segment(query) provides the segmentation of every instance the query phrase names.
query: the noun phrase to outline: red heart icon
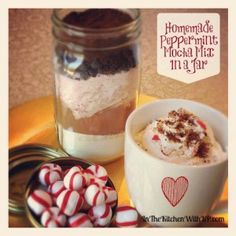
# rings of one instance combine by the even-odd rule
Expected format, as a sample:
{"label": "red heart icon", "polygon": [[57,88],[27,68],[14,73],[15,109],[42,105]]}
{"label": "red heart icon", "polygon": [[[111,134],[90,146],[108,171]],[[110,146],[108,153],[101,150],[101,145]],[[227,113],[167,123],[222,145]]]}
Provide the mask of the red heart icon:
{"label": "red heart icon", "polygon": [[181,176],[176,179],[176,180],[171,177],[166,177],[162,180],[161,187],[164,195],[171,205],[174,207],[179,203],[184,196],[188,188],[188,180],[186,177],[182,176]]}

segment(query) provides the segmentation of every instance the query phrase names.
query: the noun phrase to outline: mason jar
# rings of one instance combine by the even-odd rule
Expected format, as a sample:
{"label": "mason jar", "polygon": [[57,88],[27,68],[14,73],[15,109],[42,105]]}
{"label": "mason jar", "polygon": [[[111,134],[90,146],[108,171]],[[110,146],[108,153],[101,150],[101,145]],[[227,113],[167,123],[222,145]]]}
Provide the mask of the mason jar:
{"label": "mason jar", "polygon": [[57,135],[60,146],[70,155],[98,163],[103,163],[111,161],[122,156],[124,148],[124,132],[126,120],[130,113],[134,110],[136,103],[136,98],[139,86],[140,63],[139,60],[139,37],[141,32],[140,27],[141,20],[139,10],[131,9],[58,9],[53,11],[52,18],[53,25],[52,30],[54,41],[54,52],[53,57],[55,77],[55,115]]}

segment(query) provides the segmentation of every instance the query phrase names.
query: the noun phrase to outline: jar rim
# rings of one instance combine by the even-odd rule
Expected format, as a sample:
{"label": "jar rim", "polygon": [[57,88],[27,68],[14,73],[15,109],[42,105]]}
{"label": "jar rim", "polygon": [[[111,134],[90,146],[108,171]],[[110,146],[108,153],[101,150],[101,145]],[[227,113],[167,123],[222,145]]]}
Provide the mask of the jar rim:
{"label": "jar rim", "polygon": [[115,32],[124,30],[135,26],[140,24],[140,22],[141,14],[139,9],[128,9],[136,12],[135,13],[134,17],[132,17],[132,21],[128,23],[126,23],[120,26],[104,28],[98,28],[82,27],[76,26],[63,22],[59,15],[59,12],[65,9],[53,9],[51,19],[54,25],[54,26],[58,26],[63,27],[70,30],[77,32],[82,32],[92,34],[97,34],[101,33],[102,34]]}

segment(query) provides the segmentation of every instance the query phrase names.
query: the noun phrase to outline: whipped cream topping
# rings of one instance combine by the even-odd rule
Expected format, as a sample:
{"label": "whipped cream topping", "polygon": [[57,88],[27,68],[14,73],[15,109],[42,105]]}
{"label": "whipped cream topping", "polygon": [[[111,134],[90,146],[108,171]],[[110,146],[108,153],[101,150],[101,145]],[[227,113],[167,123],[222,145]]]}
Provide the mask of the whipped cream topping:
{"label": "whipped cream topping", "polygon": [[57,96],[59,96],[63,102],[72,112],[75,119],[90,117],[96,113],[113,106],[118,106],[131,100],[135,99],[136,93],[137,82],[138,74],[138,68],[134,68],[126,72],[122,72],[112,75],[99,74],[95,77],[91,77],[86,80],[76,80],[62,74],[57,74],[56,83]]}
{"label": "whipped cream topping", "polygon": [[196,164],[213,162],[225,155],[220,145],[216,141],[212,130],[207,123],[203,121],[195,115],[187,111],[182,108],[178,109],[178,110],[169,112],[168,117],[155,120],[148,125],[148,126],[138,135],[142,137],[137,137],[137,140],[141,140],[142,146],[151,154],[165,160],[172,161],[176,163]]}

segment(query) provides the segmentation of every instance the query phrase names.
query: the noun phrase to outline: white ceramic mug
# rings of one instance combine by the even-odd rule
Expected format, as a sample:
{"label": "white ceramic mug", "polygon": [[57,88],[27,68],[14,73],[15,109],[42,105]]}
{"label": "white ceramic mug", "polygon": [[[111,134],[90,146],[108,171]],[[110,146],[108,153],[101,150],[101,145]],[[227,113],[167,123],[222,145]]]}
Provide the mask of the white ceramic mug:
{"label": "white ceramic mug", "polygon": [[[227,150],[228,138],[227,132],[228,126],[226,116],[214,109],[206,105],[189,100],[177,99],[164,99],[159,101],[155,101],[145,105],[135,110],[129,117],[126,124],[125,139],[125,174],[129,192],[131,199],[141,216],[144,216],[147,221],[152,225],[157,226],[179,227],[186,226],[193,226],[199,223],[196,217],[206,216],[215,206],[222,192],[227,176],[227,167],[228,163],[227,159],[221,162],[197,166],[190,166],[171,163],[157,158],[149,154],[136,144],[133,137],[136,133],[145,128],[148,123],[153,120],[162,117],[166,117],[169,112],[174,109],[183,108],[192,112],[209,123],[213,130],[217,141],[221,144],[224,150]],[[195,221],[189,222],[186,217],[195,217]],[[163,219],[168,220],[168,216],[172,222],[164,222]]]}

